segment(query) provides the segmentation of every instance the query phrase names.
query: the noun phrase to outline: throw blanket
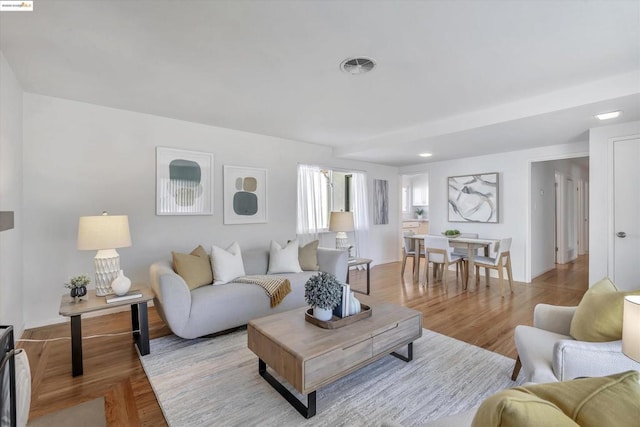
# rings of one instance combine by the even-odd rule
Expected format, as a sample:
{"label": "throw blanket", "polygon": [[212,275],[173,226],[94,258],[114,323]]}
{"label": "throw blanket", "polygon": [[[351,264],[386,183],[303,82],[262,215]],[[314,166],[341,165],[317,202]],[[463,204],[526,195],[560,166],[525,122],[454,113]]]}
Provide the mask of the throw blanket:
{"label": "throw blanket", "polygon": [[234,279],[234,282],[253,284],[261,286],[265,291],[271,300],[271,307],[277,306],[291,290],[291,286],[290,281],[286,278],[267,275],[252,275],[250,276],[244,276]]}

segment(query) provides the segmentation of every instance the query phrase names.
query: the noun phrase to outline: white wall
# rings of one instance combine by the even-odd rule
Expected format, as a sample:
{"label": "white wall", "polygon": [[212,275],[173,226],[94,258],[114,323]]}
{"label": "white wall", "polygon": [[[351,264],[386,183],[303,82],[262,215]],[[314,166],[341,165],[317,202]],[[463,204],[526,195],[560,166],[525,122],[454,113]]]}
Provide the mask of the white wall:
{"label": "white wall", "polygon": [[555,264],[555,235],[554,231],[555,221],[555,169],[552,161],[532,163],[531,200],[531,227],[532,231],[531,277],[534,278],[554,268]]}
{"label": "white wall", "polygon": [[[401,168],[400,173],[410,174],[425,171],[429,172],[429,230],[431,234],[437,234],[449,228],[455,228],[463,232],[477,232],[481,237],[494,238],[513,237],[511,251],[514,280],[521,281],[529,281],[531,273],[526,261],[526,253],[531,251],[529,238],[530,194],[531,186],[529,172],[529,166],[532,161],[547,160],[554,157],[584,154],[588,151],[587,142],[552,146],[461,159],[410,166]],[[448,204],[447,177],[461,175],[487,173],[498,172],[500,181],[499,200],[499,224],[463,223],[449,223],[447,219],[448,215]]]}
{"label": "white wall", "polygon": [[[93,274],[93,251],[79,252],[76,248],[78,216],[99,214],[103,209],[112,214],[128,214],[133,244],[130,248],[119,249],[123,270],[135,282],[148,282],[148,266],[155,260],[170,257],[170,251],[191,251],[197,244],[227,246],[236,239],[242,248],[267,247],[271,238],[283,243],[296,236],[296,168],[298,163],[318,164],[336,168],[367,171],[370,192],[373,178],[389,180],[391,206],[389,225],[372,226],[370,252],[376,264],[397,260],[398,243],[397,168],[332,158],[330,148],[77,102],[24,93],[24,221],[27,225],[24,234],[24,250],[28,255],[24,263],[25,306],[28,327],[57,321],[60,295],[64,293],[63,283],[72,275],[83,273]],[[157,146],[212,152],[215,157],[214,182],[214,216],[155,216],[155,150]],[[268,168],[268,224],[223,225],[222,168],[226,164]],[[334,234],[323,239],[324,245],[334,246]]]}
{"label": "white wall", "polygon": [[23,311],[22,240],[23,231],[22,210],[22,128],[23,124],[22,111],[22,89],[13,72],[1,51],[0,54],[0,211],[14,211],[14,229],[0,232],[0,324],[5,325],[9,324],[14,325],[16,339],[20,337],[24,328],[25,318]]}
{"label": "white wall", "polygon": [[589,136],[590,158],[590,201],[589,214],[590,218],[589,237],[589,286],[610,275],[609,265],[613,255],[614,224],[613,209],[613,189],[612,182],[613,172],[611,168],[613,161],[611,155],[612,139],[632,135],[640,135],[640,120],[621,124],[590,129]]}

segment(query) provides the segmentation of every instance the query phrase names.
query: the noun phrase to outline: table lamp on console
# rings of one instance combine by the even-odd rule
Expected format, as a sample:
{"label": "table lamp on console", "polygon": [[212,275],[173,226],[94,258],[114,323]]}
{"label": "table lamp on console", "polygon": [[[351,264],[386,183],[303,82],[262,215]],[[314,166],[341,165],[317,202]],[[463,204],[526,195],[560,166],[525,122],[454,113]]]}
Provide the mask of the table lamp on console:
{"label": "table lamp on console", "polygon": [[346,232],[354,231],[354,221],[352,212],[331,212],[329,223],[329,230],[337,232],[336,237],[336,249],[348,250],[348,240]]}
{"label": "table lamp on console", "polygon": [[94,258],[96,291],[96,296],[105,296],[113,293],[111,284],[120,272],[120,259],[116,249],[131,246],[131,240],[128,219],[127,215],[109,215],[105,212],[99,216],[84,216],[79,218],[78,237],[77,244],[78,250],[98,250]]}

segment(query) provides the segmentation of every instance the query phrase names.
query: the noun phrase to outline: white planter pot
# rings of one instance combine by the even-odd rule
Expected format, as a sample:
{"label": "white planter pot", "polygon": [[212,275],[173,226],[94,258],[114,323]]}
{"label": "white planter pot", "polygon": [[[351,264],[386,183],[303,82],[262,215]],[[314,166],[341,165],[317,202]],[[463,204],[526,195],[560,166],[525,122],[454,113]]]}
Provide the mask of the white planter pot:
{"label": "white planter pot", "polygon": [[319,320],[326,321],[331,320],[333,310],[331,309],[326,309],[315,307],[313,309],[313,316]]}

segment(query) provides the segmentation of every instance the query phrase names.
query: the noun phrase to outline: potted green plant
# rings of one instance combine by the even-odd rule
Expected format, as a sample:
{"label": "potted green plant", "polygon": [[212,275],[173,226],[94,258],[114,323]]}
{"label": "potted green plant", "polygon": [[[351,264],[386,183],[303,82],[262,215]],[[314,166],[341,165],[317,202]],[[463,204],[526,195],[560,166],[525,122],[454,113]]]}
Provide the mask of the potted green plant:
{"label": "potted green plant", "polygon": [[423,213],[424,213],[424,209],[422,208],[416,208],[415,212],[416,212],[418,219],[422,219]]}
{"label": "potted green plant", "polygon": [[331,319],[333,308],[337,306],[341,301],[342,291],[342,285],[333,274],[321,272],[309,278],[305,284],[305,300],[313,309],[313,314],[317,319],[326,321]]}
{"label": "potted green plant", "polygon": [[70,296],[73,297],[75,302],[81,297],[86,295],[87,291],[86,286],[90,283],[90,279],[88,275],[84,274],[70,278],[69,282],[64,284],[66,288],[70,289]]}

